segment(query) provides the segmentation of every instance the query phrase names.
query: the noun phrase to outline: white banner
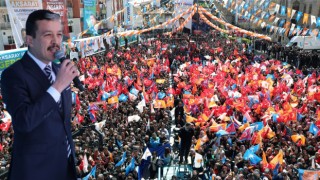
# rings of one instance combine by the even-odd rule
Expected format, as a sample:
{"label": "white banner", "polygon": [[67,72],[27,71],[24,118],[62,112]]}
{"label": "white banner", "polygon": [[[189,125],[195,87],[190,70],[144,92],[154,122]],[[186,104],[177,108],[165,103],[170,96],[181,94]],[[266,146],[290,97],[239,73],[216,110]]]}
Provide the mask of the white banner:
{"label": "white banner", "polygon": [[311,15],[311,26],[313,23],[316,24],[316,17],[313,15]]}
{"label": "white banner", "polygon": [[291,18],[292,19],[296,12],[296,10],[294,9],[292,9]]}
{"label": "white banner", "polygon": [[41,9],[43,8],[42,4],[42,0],[27,0],[29,1],[23,0],[6,0],[6,4],[10,21],[10,23],[16,47],[16,48],[20,48],[23,47],[25,40],[25,31],[22,30],[25,29],[25,24],[28,17],[30,13],[36,10]]}
{"label": "white banner", "polygon": [[274,9],[276,13],[278,13],[280,9],[280,5],[278,4],[276,4],[275,9]]}

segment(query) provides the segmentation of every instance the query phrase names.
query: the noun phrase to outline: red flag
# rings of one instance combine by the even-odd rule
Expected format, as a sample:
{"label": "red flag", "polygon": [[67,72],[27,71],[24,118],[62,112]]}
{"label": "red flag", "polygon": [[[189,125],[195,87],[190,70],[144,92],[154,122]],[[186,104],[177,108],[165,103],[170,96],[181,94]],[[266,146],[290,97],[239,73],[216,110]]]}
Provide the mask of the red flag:
{"label": "red flag", "polygon": [[245,129],[241,136],[240,135],[239,141],[250,140],[251,140],[251,128],[246,128],[248,129]]}
{"label": "red flag", "polygon": [[8,132],[9,129],[11,125],[11,121],[6,122],[2,123],[0,125],[0,130],[5,131],[3,132]]}
{"label": "red flag", "polygon": [[153,81],[147,78],[144,78],[143,83],[146,87],[152,86],[151,85]]}
{"label": "red flag", "polygon": [[228,128],[225,130],[228,132],[231,134],[231,133],[235,133],[236,131],[235,126],[233,121]]}
{"label": "red flag", "polygon": [[83,120],[84,122],[84,117],[82,115],[78,114],[77,115],[77,119],[79,124],[82,124]]}
{"label": "red flag", "polygon": [[139,91],[142,91],[142,87],[139,85],[137,84],[139,83],[134,83],[134,87]]}
{"label": "red flag", "polygon": [[76,94],[76,111],[78,112],[79,111],[81,106],[78,94]]}

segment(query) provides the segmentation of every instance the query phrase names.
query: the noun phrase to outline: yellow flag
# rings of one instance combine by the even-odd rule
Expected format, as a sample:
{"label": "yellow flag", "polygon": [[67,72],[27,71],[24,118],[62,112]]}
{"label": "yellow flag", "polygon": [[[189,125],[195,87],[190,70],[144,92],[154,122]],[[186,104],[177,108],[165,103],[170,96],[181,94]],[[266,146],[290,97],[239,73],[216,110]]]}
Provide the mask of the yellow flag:
{"label": "yellow flag", "polygon": [[161,84],[162,84],[167,80],[163,79],[158,79],[157,78],[156,83]]}
{"label": "yellow flag", "polygon": [[300,141],[301,145],[305,145],[305,143],[306,139],[304,135],[303,135],[295,134],[297,135],[292,135],[291,138],[293,142],[298,143],[300,139],[301,143]]}
{"label": "yellow flag", "polygon": [[108,99],[108,104],[112,104],[117,103],[119,102],[118,97],[119,96],[114,96]]}
{"label": "yellow flag", "polygon": [[304,12],[303,20],[303,24],[307,24],[308,22],[309,14],[305,13]]}
{"label": "yellow flag", "polygon": [[291,18],[292,9],[288,7],[287,10],[287,17],[290,18]]}
{"label": "yellow flag", "polygon": [[155,100],[154,107],[154,108],[158,108],[156,109],[161,108],[166,108],[166,104],[164,100]]}
{"label": "yellow flag", "polygon": [[197,142],[194,148],[195,150],[199,150],[199,149],[201,146],[201,140],[200,137],[197,141]]}
{"label": "yellow flag", "polygon": [[246,123],[239,127],[239,129],[241,132],[247,128],[248,126],[249,128],[249,122]]}
{"label": "yellow flag", "polygon": [[189,123],[193,122],[193,121],[197,119],[191,116],[187,115],[186,116],[186,122]]}
{"label": "yellow flag", "polygon": [[204,114],[201,115],[201,116],[203,120],[207,121],[209,118]]}

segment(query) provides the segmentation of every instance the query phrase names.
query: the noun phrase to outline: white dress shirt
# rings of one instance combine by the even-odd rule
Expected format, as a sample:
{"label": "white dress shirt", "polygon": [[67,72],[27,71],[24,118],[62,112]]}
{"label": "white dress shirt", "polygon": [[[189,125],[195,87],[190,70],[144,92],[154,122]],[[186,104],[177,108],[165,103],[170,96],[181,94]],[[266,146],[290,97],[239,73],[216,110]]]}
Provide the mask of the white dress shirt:
{"label": "white dress shirt", "polygon": [[[51,85],[47,91],[54,99],[57,103],[59,101],[61,97],[61,93],[60,93],[52,86]],[[45,74],[46,74],[45,70],[44,70],[47,65],[38,59],[34,56],[28,51],[27,52],[28,54],[41,69]],[[53,80],[54,81],[56,80],[56,76],[52,69],[52,70],[51,73]],[[48,65],[50,65],[51,67],[52,68],[52,64],[51,61]]]}

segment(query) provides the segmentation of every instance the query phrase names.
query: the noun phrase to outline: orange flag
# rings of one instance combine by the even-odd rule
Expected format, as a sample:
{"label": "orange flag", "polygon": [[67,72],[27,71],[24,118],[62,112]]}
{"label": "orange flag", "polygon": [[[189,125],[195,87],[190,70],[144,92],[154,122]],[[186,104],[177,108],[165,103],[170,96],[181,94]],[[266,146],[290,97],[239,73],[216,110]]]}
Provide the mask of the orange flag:
{"label": "orange flag", "polygon": [[118,97],[119,96],[114,96],[108,99],[108,104],[112,104],[117,103],[119,102]]}
{"label": "orange flag", "polygon": [[283,152],[281,149],[278,154],[270,161],[271,168],[274,169],[278,163],[279,164],[281,165],[283,162]]}
{"label": "orange flag", "polygon": [[193,121],[197,119],[191,116],[187,115],[186,116],[186,122],[189,123],[193,122]]}
{"label": "orange flag", "polygon": [[262,163],[263,167],[264,167],[268,166],[268,162],[267,161],[265,152],[263,150],[262,159]]}
{"label": "orange flag", "polygon": [[201,146],[201,140],[200,137],[197,141],[197,142],[194,148],[195,150],[199,150],[199,149]]}
{"label": "orange flag", "polygon": [[249,122],[248,122],[244,124],[238,128],[241,132],[245,129],[250,126]]}
{"label": "orange flag", "polygon": [[167,99],[166,103],[166,107],[174,107],[174,101],[173,97],[171,97]]}
{"label": "orange flag", "polygon": [[164,100],[155,100],[154,107],[155,108],[166,108],[166,104]]}
{"label": "orange flag", "polygon": [[255,132],[252,137],[251,144],[255,145],[256,144],[262,144],[262,142],[261,131],[257,132]]}
{"label": "orange flag", "polygon": [[306,139],[304,135],[303,135],[295,134],[297,135],[292,135],[291,138],[294,143],[296,143],[301,146],[301,145],[304,146],[305,144]]}

